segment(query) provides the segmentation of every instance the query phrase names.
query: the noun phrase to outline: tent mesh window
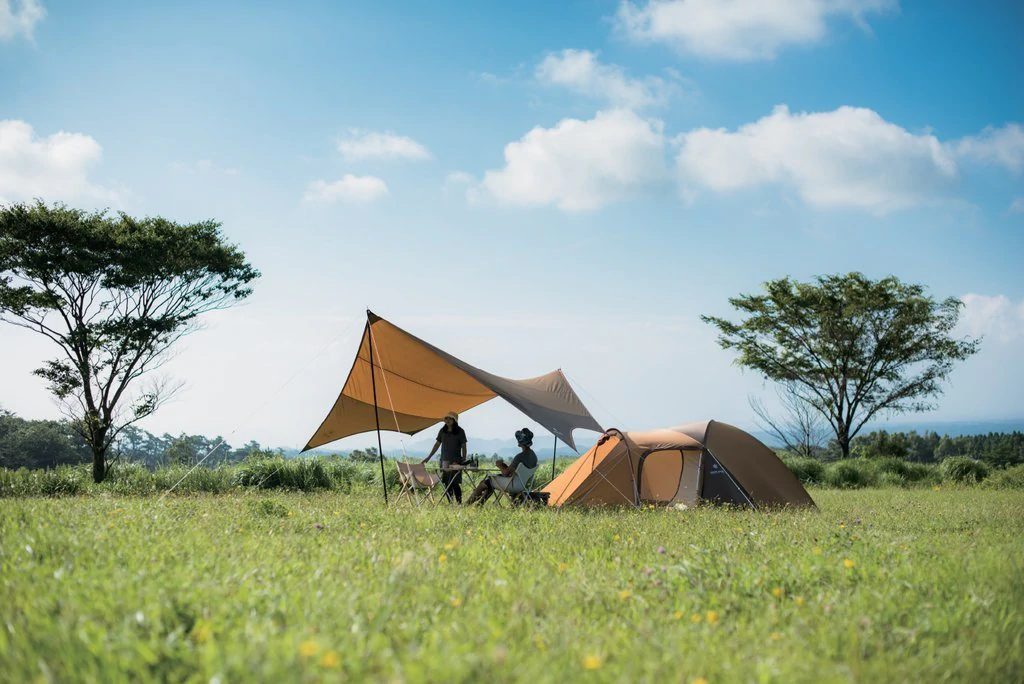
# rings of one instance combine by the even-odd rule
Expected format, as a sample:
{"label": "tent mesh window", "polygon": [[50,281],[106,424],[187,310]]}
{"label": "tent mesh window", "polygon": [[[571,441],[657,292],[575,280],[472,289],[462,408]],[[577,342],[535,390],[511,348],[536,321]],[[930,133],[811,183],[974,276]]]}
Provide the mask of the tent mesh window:
{"label": "tent mesh window", "polygon": [[706,461],[701,495],[701,499],[706,502],[720,505],[725,504],[741,506],[752,506],[750,499],[739,487],[733,478],[711,453],[705,452]]}
{"label": "tent mesh window", "polygon": [[659,450],[644,453],[640,458],[639,463],[640,498],[642,503],[667,503],[672,501],[676,496],[683,473],[684,460],[682,450]]}

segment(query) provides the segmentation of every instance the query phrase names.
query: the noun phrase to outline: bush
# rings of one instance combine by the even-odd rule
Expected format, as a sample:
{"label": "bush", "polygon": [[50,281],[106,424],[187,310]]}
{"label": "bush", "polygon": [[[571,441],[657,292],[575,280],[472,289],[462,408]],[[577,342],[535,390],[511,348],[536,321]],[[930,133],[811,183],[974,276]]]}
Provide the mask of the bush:
{"label": "bush", "polygon": [[898,458],[881,458],[871,462],[878,476],[878,483],[883,484],[898,484],[903,487],[908,484],[933,482],[939,479],[934,467],[925,464],[909,462]]}
{"label": "bush", "polygon": [[1001,470],[997,470],[986,479],[984,484],[987,487],[998,489],[1020,489],[1024,490],[1024,464],[1022,464]]}
{"label": "bush", "polygon": [[826,470],[824,464],[817,460],[812,458],[789,458],[783,459],[784,463],[802,484],[820,484],[825,482],[825,474]]}
{"label": "bush", "polygon": [[832,464],[826,469],[825,480],[828,485],[838,488],[850,489],[867,487],[875,484],[877,480],[875,472],[872,468],[870,463],[862,460],[853,461],[849,460],[843,460]]}
{"label": "bush", "polygon": [[983,462],[962,456],[958,456],[945,459],[938,465],[942,480],[959,483],[975,483],[980,482],[986,478],[990,472],[989,466]]}

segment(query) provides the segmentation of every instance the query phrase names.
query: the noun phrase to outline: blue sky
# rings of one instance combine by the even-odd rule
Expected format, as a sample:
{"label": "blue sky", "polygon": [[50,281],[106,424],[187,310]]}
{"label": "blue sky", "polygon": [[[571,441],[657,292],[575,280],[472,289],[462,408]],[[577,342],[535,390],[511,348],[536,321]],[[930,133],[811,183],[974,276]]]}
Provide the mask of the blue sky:
{"label": "blue sky", "polygon": [[[985,334],[981,353],[957,369],[939,409],[922,420],[1022,417],[1024,333],[1024,90],[1024,9],[1016,2],[959,3],[883,0],[581,1],[556,3],[139,3],[0,0],[0,200],[17,201],[35,197],[189,221],[215,217],[265,274],[247,305],[211,316],[165,369],[188,383],[183,394],[142,426],[154,431],[213,433],[300,446],[322,418],[345,378],[365,307],[488,370],[520,378],[564,367],[602,423],[640,429],[712,417],[752,427],[748,395],[772,396],[758,379],[735,368],[698,315],[729,313],[727,297],[756,290],[767,279],[853,271],[923,283],[935,297],[960,297],[967,303],[960,334]],[[57,415],[43,385],[29,371],[54,353],[29,333],[0,326],[2,406],[32,418]],[[464,418],[471,435],[505,436],[523,423],[516,411],[493,402]]]}

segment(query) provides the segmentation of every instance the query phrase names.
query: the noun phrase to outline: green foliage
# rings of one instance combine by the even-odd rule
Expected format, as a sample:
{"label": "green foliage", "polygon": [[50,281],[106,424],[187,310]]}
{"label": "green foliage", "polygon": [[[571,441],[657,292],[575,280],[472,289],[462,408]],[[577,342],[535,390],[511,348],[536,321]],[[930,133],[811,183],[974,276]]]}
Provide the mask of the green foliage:
{"label": "green foliage", "polygon": [[936,467],[920,463],[914,463],[891,457],[874,460],[871,465],[879,476],[879,482],[883,484],[887,483],[896,484],[933,484],[938,482],[939,478]]}
{"label": "green foliage", "polygon": [[782,459],[785,464],[797,477],[800,482],[804,484],[822,484],[826,482],[825,473],[826,469],[824,464],[816,459],[810,458],[786,457]]}
{"label": "green foliage", "polygon": [[216,222],[180,224],[161,218],[135,218],[123,213],[88,212],[38,201],[33,204],[0,205],[0,319],[42,334],[61,349],[58,357],[35,371],[74,418],[72,424],[92,450],[96,482],[106,475],[106,453],[123,428],[152,413],[174,390],[160,381],[139,390],[137,380],[159,364],[168,348],[193,329],[196,318],[209,311],[226,307],[250,295],[249,284],[259,276],[239,249],[225,241]]}
{"label": "green foliage", "polygon": [[959,483],[977,483],[985,479],[990,473],[990,467],[983,462],[960,456],[948,458],[940,463],[939,470],[943,480]]}
{"label": "green foliage", "polygon": [[1,607],[0,668],[4,680],[103,681],[469,681],[722,682],[741,681],[794,682],[1019,681],[1024,664],[1019,638],[1024,632],[1024,586],[1018,578],[1024,492],[948,488],[905,491],[813,491],[821,511],[752,512],[705,508],[693,510],[521,510],[384,507],[375,494],[257,492],[212,496],[0,500]]}
{"label": "green foliage", "polygon": [[719,330],[718,344],[739,354],[735,362],[781,384],[819,412],[831,425],[844,457],[850,455],[850,441],[874,415],[934,409],[933,400],[942,394],[942,384],[957,363],[977,352],[979,341],[951,338],[962,304],[956,297],[937,302],[925,294],[923,286],[905,284],[892,276],[875,282],[858,273],[818,277],[813,283],[801,283],[785,278],[765,283],[765,294],[730,298],[730,304],[745,318],[737,323],[718,317],[701,316]]}
{"label": "green foliage", "polygon": [[828,485],[834,487],[842,489],[854,489],[873,486],[877,483],[877,475],[869,462],[859,460],[847,460],[835,462],[829,465],[826,470],[825,478]]}
{"label": "green foliage", "polygon": [[1024,490],[1024,464],[1023,464],[1000,470],[994,471],[984,482],[984,486],[995,489],[1013,489]]}

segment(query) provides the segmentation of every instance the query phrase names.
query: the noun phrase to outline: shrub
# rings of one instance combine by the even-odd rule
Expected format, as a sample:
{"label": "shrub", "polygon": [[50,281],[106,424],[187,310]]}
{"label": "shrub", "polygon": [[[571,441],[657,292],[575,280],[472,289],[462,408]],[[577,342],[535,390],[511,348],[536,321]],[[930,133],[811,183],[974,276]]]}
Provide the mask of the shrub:
{"label": "shrub", "polygon": [[826,469],[825,478],[826,483],[834,487],[848,489],[860,488],[874,485],[877,479],[870,463],[862,460],[853,461],[849,460],[843,460],[832,464]]}
{"label": "shrub", "polygon": [[993,472],[985,481],[984,486],[997,489],[1020,489],[1024,490],[1024,464],[1015,466]]}
{"label": "shrub", "polygon": [[976,483],[985,479],[990,473],[990,467],[984,462],[961,456],[947,458],[939,464],[939,470],[943,480],[960,483]]}
{"label": "shrub", "polygon": [[825,482],[825,466],[819,461],[815,459],[803,457],[804,458],[791,458],[783,459],[785,464],[796,476],[801,483],[806,484],[820,484]]}
{"label": "shrub", "polygon": [[925,483],[939,480],[934,466],[918,463],[913,463],[897,458],[884,458],[871,461],[877,475],[880,484],[894,484],[899,483],[900,486],[917,483]]}

